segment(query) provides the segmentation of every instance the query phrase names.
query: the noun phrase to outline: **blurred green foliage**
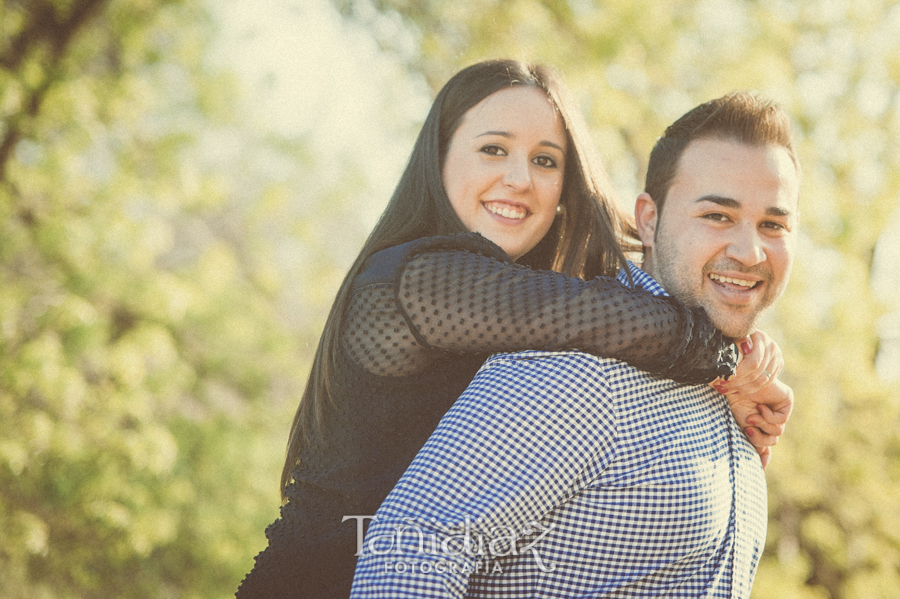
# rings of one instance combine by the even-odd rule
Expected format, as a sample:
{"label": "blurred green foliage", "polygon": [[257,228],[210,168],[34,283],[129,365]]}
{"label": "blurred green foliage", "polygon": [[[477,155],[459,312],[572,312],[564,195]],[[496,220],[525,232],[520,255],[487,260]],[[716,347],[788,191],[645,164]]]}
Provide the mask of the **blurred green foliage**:
{"label": "blurred green foliage", "polygon": [[[237,81],[207,60],[216,25],[202,0],[6,0],[0,4],[0,597],[230,597],[265,541],[262,530],[277,515],[279,475],[288,428],[333,291],[366,231],[357,213],[371,210],[356,156],[321,173],[303,135],[280,135],[239,113]],[[887,0],[844,1],[820,0],[471,0],[331,0],[349,22],[362,26],[413,75],[423,75],[435,91],[458,68],[487,57],[512,56],[556,65],[579,99],[614,180],[624,195],[639,188],[651,145],[664,126],[696,103],[735,89],[755,89],[782,102],[794,118],[804,173],[802,235],[792,284],[765,328],[781,343],[788,364],[784,378],[796,390],[797,408],[768,473],[771,518],[768,545],[754,591],[756,598],[893,598],[900,583],[900,393],[876,375],[876,320],[888,309],[871,292],[873,254],[900,193],[900,10]]]}
{"label": "blurred green foliage", "polygon": [[[281,308],[283,278],[270,267],[276,239],[295,234],[298,223],[279,194],[289,176],[263,174],[253,163],[296,160],[296,177],[304,176],[301,144],[261,139],[232,112],[235,81],[204,66],[204,51],[214,30],[204,4],[195,0],[34,0],[0,5],[0,597],[230,597],[264,543],[263,528],[277,516],[279,461],[309,357],[305,346],[318,332],[285,324]],[[306,281],[314,288],[333,267],[319,256]]]}

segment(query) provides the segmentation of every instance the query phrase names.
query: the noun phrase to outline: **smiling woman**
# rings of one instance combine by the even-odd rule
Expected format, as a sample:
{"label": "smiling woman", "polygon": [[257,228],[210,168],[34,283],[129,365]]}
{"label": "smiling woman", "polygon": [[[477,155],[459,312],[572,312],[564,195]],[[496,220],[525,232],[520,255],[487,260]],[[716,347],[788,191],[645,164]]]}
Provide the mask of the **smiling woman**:
{"label": "smiling woman", "polygon": [[356,560],[359,524],[374,512],[490,353],[531,349],[576,349],[625,361],[644,370],[683,382],[706,383],[734,368],[733,345],[714,328],[703,310],[619,284],[612,276],[626,263],[620,243],[630,248],[636,231],[611,200],[607,176],[591,151],[585,128],[562,83],[547,69],[504,60],[476,64],[455,75],[436,97],[403,175],[386,210],[343,283],[323,332],[305,394],[295,415],[282,481],[286,502],[279,519],[266,530],[269,543],[238,591],[238,597],[348,597]]}
{"label": "smiling woman", "polygon": [[549,230],[557,214],[562,187],[567,142],[561,119],[546,95],[537,88],[519,86],[495,92],[470,109],[452,138],[443,167],[442,178],[450,203],[466,228],[481,234],[501,247],[513,260],[517,260],[536,246]]}

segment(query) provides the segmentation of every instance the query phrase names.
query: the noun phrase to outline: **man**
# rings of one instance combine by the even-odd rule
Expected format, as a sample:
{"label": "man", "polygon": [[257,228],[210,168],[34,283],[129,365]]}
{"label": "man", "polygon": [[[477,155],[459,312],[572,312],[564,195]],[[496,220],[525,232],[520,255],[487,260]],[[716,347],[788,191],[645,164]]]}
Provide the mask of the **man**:
{"label": "man", "polygon": [[[493,356],[447,415],[377,513],[362,546],[352,597],[748,597],[766,537],[766,488],[760,460],[731,417],[727,399],[706,385],[688,386],[653,377],[626,364],[575,352],[525,352]],[[636,221],[645,252],[644,271],[631,267],[634,283],[660,295],[667,289],[684,301],[703,306],[723,333],[738,338],[753,332],[759,315],[780,296],[789,278],[798,213],[799,169],[791,143],[788,118],[776,107],[743,93],[699,105],[670,127],[652,152],[645,193],[636,200]]]}

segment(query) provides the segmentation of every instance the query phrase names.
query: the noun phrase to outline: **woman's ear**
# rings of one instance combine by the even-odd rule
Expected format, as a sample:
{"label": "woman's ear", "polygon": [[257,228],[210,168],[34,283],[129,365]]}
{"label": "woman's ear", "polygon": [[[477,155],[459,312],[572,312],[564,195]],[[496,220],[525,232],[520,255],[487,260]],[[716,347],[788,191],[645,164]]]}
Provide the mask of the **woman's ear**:
{"label": "woman's ear", "polygon": [[654,246],[658,215],[657,206],[649,194],[645,193],[641,193],[637,198],[635,205],[635,219],[639,238],[645,248],[651,248]]}

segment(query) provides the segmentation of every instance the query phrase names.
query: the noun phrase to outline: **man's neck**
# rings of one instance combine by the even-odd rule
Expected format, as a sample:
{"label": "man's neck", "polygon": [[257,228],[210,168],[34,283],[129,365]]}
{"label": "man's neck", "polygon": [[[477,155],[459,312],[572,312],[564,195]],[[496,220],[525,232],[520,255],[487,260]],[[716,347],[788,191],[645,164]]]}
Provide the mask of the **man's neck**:
{"label": "man's neck", "polygon": [[645,250],[643,262],[639,265],[642,270],[649,275],[659,282],[659,280],[656,274],[654,266],[652,257],[649,252],[649,250]]}

